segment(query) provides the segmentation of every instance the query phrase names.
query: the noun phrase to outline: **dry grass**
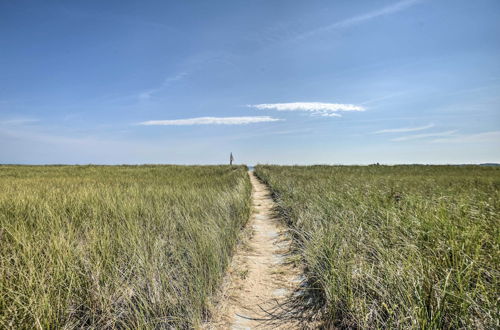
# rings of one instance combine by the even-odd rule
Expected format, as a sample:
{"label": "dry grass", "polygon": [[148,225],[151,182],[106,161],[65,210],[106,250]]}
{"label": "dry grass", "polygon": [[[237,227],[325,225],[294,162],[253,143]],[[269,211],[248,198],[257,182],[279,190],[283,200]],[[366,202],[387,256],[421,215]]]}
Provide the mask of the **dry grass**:
{"label": "dry grass", "polygon": [[220,284],[240,231],[249,216],[251,187],[245,167],[213,166],[193,167],[165,166],[0,166],[0,328],[62,328],[160,328],[173,327],[184,328],[197,326],[205,316],[207,301]]}
{"label": "dry grass", "polygon": [[491,329],[499,327],[500,257],[500,169],[471,166],[456,167],[450,166],[320,166],[304,167],[256,166],[256,174],[271,187],[280,210],[296,234],[296,245],[306,267],[307,289],[303,296],[302,315],[321,318],[326,326],[345,328],[458,328]]}

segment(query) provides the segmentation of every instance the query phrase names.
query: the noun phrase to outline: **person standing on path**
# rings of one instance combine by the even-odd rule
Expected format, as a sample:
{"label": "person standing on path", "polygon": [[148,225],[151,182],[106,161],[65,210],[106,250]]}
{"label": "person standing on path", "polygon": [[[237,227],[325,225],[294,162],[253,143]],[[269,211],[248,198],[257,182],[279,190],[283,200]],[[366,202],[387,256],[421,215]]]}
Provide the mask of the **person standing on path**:
{"label": "person standing on path", "polygon": [[230,164],[231,166],[234,160],[234,158],[232,152],[230,154]]}

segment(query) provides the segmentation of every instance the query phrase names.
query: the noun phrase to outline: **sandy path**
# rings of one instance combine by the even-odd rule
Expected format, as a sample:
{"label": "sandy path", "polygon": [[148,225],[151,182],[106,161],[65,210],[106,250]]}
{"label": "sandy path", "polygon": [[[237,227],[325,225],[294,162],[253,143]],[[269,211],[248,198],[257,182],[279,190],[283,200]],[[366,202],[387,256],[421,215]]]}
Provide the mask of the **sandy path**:
{"label": "sandy path", "polygon": [[[258,180],[252,171],[249,174],[253,188],[252,196],[253,202],[253,211],[246,230],[247,237],[237,250],[229,269],[229,275],[225,282],[223,293],[214,315],[211,323],[205,324],[203,328],[210,329],[277,329],[281,328],[292,329],[299,327],[291,321],[286,321],[284,309],[280,307],[294,291],[300,283],[300,271],[287,263],[286,256],[289,251],[290,242],[287,237],[286,230],[273,213],[274,203],[267,187]],[[268,313],[282,315],[277,318],[272,316]]]}

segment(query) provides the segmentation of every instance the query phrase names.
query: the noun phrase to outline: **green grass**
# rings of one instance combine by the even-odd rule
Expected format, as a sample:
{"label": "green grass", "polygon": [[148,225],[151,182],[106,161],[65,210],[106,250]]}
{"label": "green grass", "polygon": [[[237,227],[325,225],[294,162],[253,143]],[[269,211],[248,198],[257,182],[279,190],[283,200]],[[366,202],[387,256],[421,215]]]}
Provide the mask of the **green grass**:
{"label": "green grass", "polygon": [[161,328],[173,326],[180,328],[196,327],[207,315],[207,303],[219,286],[241,228],[249,217],[251,187],[245,167],[213,166],[186,167],[173,166],[0,166],[0,328],[81,328]]}
{"label": "green grass", "polygon": [[359,328],[450,328],[491,329],[499,327],[500,259],[500,169],[475,166],[318,166],[304,167],[256,166],[256,174],[270,186],[280,210],[296,233],[296,243],[305,265],[308,287],[306,296],[312,296],[314,303],[303,307],[308,308],[328,326]]}

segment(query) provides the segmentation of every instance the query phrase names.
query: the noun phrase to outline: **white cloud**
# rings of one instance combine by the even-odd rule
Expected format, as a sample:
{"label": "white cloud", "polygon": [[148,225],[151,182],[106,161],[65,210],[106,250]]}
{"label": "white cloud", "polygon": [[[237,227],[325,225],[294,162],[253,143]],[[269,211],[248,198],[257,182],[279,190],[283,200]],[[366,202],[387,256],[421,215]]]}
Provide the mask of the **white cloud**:
{"label": "white cloud", "polygon": [[[341,115],[336,113],[327,113],[323,112],[325,113],[317,113],[317,115],[324,117],[341,117]],[[314,112],[313,114],[315,114]]]}
{"label": "white cloud", "polygon": [[385,129],[374,132],[374,134],[391,133],[397,133],[408,132],[419,131],[431,128],[435,126],[433,123],[431,123],[429,124],[424,126],[414,127],[399,128],[391,129]]}
{"label": "white cloud", "polygon": [[445,138],[436,139],[431,142],[438,143],[472,143],[491,142],[495,142],[500,143],[500,131],[492,131],[488,132],[485,132],[473,134],[466,134]]}
{"label": "white cloud", "polygon": [[324,103],[319,102],[295,102],[291,103],[285,103],[263,104],[250,105],[250,107],[254,107],[260,109],[272,109],[280,111],[333,111],[331,112],[340,111],[363,111],[366,109],[364,107],[351,104]]}
{"label": "white cloud", "polygon": [[268,116],[255,116],[253,117],[202,117],[182,119],[170,120],[155,120],[147,121],[139,123],[139,125],[151,126],[156,125],[170,125],[174,126],[193,125],[237,125],[257,123],[268,122],[273,122],[282,120]]}
{"label": "white cloud", "polygon": [[447,136],[455,134],[458,130],[451,130],[449,131],[433,133],[419,134],[405,136],[393,139],[390,141],[403,141],[419,139],[431,137]]}
{"label": "white cloud", "polygon": [[365,111],[366,109],[361,106],[350,104],[327,103],[317,102],[293,102],[289,103],[281,103],[263,104],[247,105],[250,107],[256,108],[261,110],[266,109],[281,111],[306,111],[310,112],[314,115],[318,115],[328,117],[340,117],[341,115],[335,112],[348,111]]}

